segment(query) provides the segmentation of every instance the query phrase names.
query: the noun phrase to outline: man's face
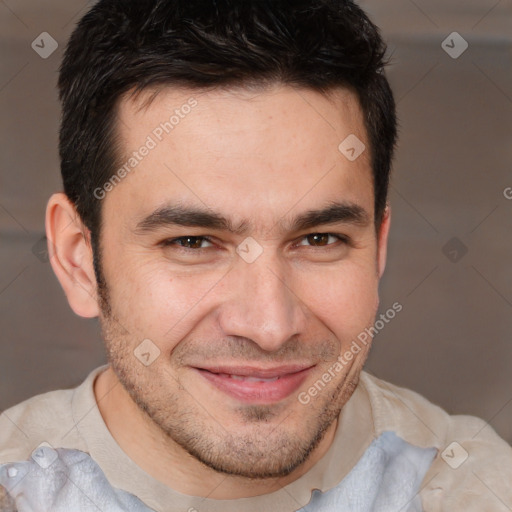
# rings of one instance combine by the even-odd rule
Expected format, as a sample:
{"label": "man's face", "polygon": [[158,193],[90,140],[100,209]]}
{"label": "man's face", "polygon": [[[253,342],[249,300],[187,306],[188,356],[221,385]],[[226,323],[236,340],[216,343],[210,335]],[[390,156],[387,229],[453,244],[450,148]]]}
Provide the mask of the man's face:
{"label": "man's face", "polygon": [[[344,90],[331,99],[311,91],[281,87],[257,93],[226,91],[204,92],[163,89],[147,109],[129,99],[121,101],[119,113],[120,146],[124,148],[123,163],[139,150],[140,161],[103,199],[102,264],[111,316],[104,307],[101,322],[112,367],[120,381],[161,432],[204,463],[218,471],[250,477],[266,477],[286,475],[303,463],[333,423],[352,392],[368,351],[368,346],[342,365],[334,364],[362,331],[373,323],[378,303],[378,242],[374,222],[372,177],[368,151],[352,162],[338,150],[339,143],[352,133],[367,144],[362,115],[354,95]],[[306,403],[298,398],[328,372],[331,380]],[[168,134],[162,127],[177,108],[179,114]],[[212,215],[225,217],[228,225],[212,221]],[[203,210],[203,215],[190,215],[187,210]],[[319,210],[327,210],[320,216],[305,216]]]}

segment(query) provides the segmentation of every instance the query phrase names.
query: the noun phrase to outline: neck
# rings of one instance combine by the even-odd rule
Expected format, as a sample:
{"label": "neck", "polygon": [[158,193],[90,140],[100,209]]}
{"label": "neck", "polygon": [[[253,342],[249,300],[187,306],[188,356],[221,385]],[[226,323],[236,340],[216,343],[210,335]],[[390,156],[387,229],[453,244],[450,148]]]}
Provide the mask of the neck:
{"label": "neck", "polygon": [[94,393],[99,410],[112,436],[124,452],[141,468],[150,475],[172,489],[183,494],[221,500],[245,498],[274,492],[300,478],[320,460],[332,444],[337,425],[336,421],[332,424],[317,447],[305,463],[284,478],[255,480],[219,473],[201,463],[161,431],[132,400],[110,367],[96,378],[94,385]]}

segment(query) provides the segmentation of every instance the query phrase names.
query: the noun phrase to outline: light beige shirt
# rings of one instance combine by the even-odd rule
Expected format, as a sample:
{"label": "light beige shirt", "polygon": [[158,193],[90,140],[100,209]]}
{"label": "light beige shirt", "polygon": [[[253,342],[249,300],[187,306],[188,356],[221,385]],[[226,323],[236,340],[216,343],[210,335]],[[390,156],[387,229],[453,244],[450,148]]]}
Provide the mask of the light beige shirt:
{"label": "light beige shirt", "polygon": [[387,383],[363,371],[358,387],[342,411],[333,443],[324,457],[309,471],[297,480],[277,492],[251,498],[232,500],[215,500],[183,495],[166,486],[145,472],[123,452],[110,433],[98,409],[93,390],[94,378],[108,366],[94,369],[82,384],[75,389],[54,391],[36,396],[9,409],[0,416],[0,464],[26,460],[37,446],[45,442],[56,448],[78,449],[88,453],[98,463],[112,486],[132,493],[157,512],[198,510],[206,512],[260,512],[270,510],[281,512],[294,512],[308,504],[313,489],[327,491],[336,487],[358,462],[371,443],[384,432],[391,431],[410,444],[424,448],[436,447],[438,454],[424,478],[419,495],[425,512],[500,512],[512,511],[512,448],[495,434],[493,429],[482,420],[468,416],[451,416],[416,393]]}

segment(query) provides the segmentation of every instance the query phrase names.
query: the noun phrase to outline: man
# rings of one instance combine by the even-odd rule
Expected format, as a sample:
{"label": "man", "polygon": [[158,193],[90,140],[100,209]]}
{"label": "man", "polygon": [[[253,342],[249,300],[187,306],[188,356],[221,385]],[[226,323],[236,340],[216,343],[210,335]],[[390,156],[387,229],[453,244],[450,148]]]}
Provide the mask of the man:
{"label": "man", "polygon": [[[395,103],[383,71],[385,48],[377,29],[356,5],[347,0],[147,0],[138,2],[101,0],[81,21],[69,41],[58,84],[63,108],[60,148],[64,192],[53,195],[48,203],[46,225],[52,266],[76,315],[99,318],[110,364],[94,370],[78,388],[41,394],[6,411],[0,418],[0,483],[4,488],[4,510],[35,511],[334,511],[499,511],[512,510],[512,450],[481,419],[451,416],[418,395],[379,380],[362,371],[370,347],[378,304],[378,282],[384,271],[390,219],[387,189],[396,135]],[[401,304],[395,303],[389,314],[400,312]]]}

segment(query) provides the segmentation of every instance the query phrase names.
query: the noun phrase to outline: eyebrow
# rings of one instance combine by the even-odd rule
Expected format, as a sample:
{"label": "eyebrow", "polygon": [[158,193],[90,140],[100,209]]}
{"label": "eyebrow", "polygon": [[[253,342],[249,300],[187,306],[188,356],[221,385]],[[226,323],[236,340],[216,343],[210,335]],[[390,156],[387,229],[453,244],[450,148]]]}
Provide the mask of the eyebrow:
{"label": "eyebrow", "polygon": [[[175,205],[168,205],[157,209],[139,222],[134,231],[141,235],[167,227],[177,226],[196,227],[227,231],[239,235],[245,235],[249,230],[251,224],[245,220],[235,226],[232,221],[221,214],[202,207]],[[325,208],[309,210],[295,217],[286,226],[281,219],[279,223],[283,231],[300,231],[320,225],[326,225],[340,223],[346,223],[364,227],[370,223],[370,216],[364,208],[354,203],[330,202]]]}

